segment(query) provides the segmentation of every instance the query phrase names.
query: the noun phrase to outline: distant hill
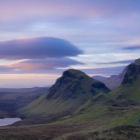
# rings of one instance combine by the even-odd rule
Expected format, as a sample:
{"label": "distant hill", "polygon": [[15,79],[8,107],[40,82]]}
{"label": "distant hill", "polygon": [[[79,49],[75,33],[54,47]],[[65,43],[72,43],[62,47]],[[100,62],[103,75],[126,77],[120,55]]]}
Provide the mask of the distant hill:
{"label": "distant hill", "polygon": [[21,108],[26,105],[28,104],[35,99],[36,99],[45,93],[47,93],[48,89],[48,87],[36,87],[32,88],[16,88],[18,89],[10,88],[0,88],[0,118],[7,117],[13,117],[17,115],[16,111],[20,108]]}
{"label": "distant hill", "polygon": [[94,78],[92,79],[95,79],[102,82],[103,81],[104,81],[110,77],[99,76],[97,75],[92,77]]}
{"label": "distant hill", "polygon": [[122,81],[123,81],[123,80],[125,73],[125,68],[122,73],[118,75],[113,75],[109,77],[97,76],[93,76],[93,78],[102,82],[110,89],[112,90],[120,86]]}
{"label": "distant hill", "polygon": [[80,106],[85,103],[93,97],[98,96],[103,96],[110,91],[103,83],[93,79],[82,72],[78,70],[70,69],[66,71],[65,71],[62,76],[58,79],[57,80],[55,84],[49,89],[48,94],[42,96],[38,99],[34,101],[21,111],[28,115],[44,115],[48,116],[52,115],[59,116],[64,116],[73,112]]}

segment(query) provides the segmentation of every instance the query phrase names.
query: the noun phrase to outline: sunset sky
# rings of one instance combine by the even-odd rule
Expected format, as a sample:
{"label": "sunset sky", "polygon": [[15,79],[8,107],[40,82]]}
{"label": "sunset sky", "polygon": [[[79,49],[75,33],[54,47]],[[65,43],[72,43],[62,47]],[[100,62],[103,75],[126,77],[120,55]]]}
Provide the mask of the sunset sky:
{"label": "sunset sky", "polygon": [[64,70],[71,68],[82,70],[91,76],[96,75],[109,76],[114,74],[118,74],[131,62],[140,57],[140,0],[0,0],[0,80],[1,78],[0,88],[5,87],[5,88],[10,87],[22,87],[45,86],[53,84],[57,78],[61,75]]}

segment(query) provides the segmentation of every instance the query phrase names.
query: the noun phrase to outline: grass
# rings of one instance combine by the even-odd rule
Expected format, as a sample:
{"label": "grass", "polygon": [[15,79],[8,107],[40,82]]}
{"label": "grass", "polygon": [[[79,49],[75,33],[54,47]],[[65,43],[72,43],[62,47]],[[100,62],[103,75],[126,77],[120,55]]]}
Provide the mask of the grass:
{"label": "grass", "polygon": [[70,121],[82,121],[82,120],[86,121],[90,121],[104,115],[105,111],[106,111],[106,107],[98,105],[95,105],[93,106],[89,109],[83,113],[75,115],[71,117]]}
{"label": "grass", "polygon": [[128,103],[136,104],[140,104],[140,87],[139,89],[140,83],[140,76],[138,76],[136,81],[134,83],[130,84],[122,85],[116,89],[112,91],[108,94],[108,98],[109,100],[113,100],[119,104],[120,103],[126,101],[128,101]]}
{"label": "grass", "polygon": [[[38,139],[42,140],[47,139],[52,139],[59,140],[59,138],[65,136],[65,140],[69,140],[70,136],[75,140],[80,140],[77,138],[86,138],[83,140],[88,140],[95,131],[98,131],[99,134],[97,138],[99,137],[102,138],[106,138],[106,140],[108,140],[111,138],[116,138],[117,135],[114,131],[113,133],[108,131],[107,134],[102,133],[102,131],[113,128],[117,126],[128,125],[139,125],[138,123],[138,119],[140,119],[140,114],[139,109],[140,111],[140,106],[119,107],[113,107],[103,103],[106,99],[102,98],[101,101],[93,102],[93,100],[92,99],[81,105],[74,113],[74,114],[61,119],[61,120],[49,124],[45,124],[41,125],[42,124],[36,125],[22,126],[10,128],[10,127],[0,131],[0,137],[7,138],[7,139],[4,140],[10,140],[8,138],[12,138],[16,140],[23,140],[27,139],[34,140]],[[78,132],[81,136],[76,136]],[[84,109],[83,113],[80,111]],[[17,134],[14,133],[17,132]],[[99,140],[101,139],[96,139]],[[118,139],[113,139],[116,140]]]}
{"label": "grass", "polygon": [[115,112],[114,114],[109,117],[113,116],[112,117],[112,119],[110,119],[110,122],[108,124],[104,129],[112,128],[117,126],[128,125],[139,125],[138,119],[139,121],[140,117],[140,107],[136,108],[132,108],[134,107],[127,109],[120,111],[120,110]]}
{"label": "grass", "polygon": [[[31,135],[36,134],[45,136],[45,137],[50,136],[50,139],[56,137],[60,137],[64,135],[67,135],[79,133],[84,134],[82,133],[86,131],[88,133],[96,131],[101,134],[98,136],[101,138],[107,138],[105,139],[97,139],[100,140],[115,140],[119,139],[119,135],[116,134],[115,130],[109,130],[106,135],[105,133],[101,133],[105,130],[112,129],[115,127],[126,125],[138,126],[140,125],[138,121],[140,118],[140,90],[139,86],[140,84],[140,80],[136,80],[134,84],[128,85],[130,84],[123,85],[114,90],[107,95],[103,95],[102,93],[95,94],[95,96],[81,103],[81,99],[88,98],[83,94],[78,93],[75,99],[63,100],[59,98],[52,100],[46,99],[46,95],[41,96],[38,100],[32,102],[25,110],[23,108],[24,113],[26,113],[32,113],[28,115],[38,114],[45,115],[62,112],[71,108],[75,107],[75,111],[56,120],[52,123],[41,125],[32,125],[25,127],[19,128],[20,132],[23,129],[27,134]],[[92,138],[88,135],[83,134],[80,140],[88,140],[88,138]],[[115,106],[112,102],[108,102],[113,100],[119,105]],[[70,137],[72,138],[67,140],[75,139],[79,140],[78,137]],[[126,105],[120,103],[127,101]],[[88,85],[85,85],[86,89],[88,89]],[[122,133],[120,129],[118,133]],[[27,128],[30,130],[27,132]],[[128,130],[128,135],[130,132]],[[128,138],[124,136],[124,134],[123,137]],[[90,96],[90,94],[87,95]]]}

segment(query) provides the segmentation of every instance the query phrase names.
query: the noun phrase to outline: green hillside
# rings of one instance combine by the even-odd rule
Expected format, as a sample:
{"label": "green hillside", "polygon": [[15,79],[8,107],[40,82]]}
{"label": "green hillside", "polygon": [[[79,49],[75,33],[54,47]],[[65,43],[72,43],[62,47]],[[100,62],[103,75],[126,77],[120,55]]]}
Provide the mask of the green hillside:
{"label": "green hillside", "polygon": [[49,90],[47,94],[42,96],[38,99],[29,104],[29,105],[21,110],[23,114],[27,117],[32,116],[47,116],[47,118],[55,118],[55,123],[71,123],[79,122],[84,121],[82,122],[93,121],[91,122],[97,121],[102,127],[102,129],[112,128],[116,126],[125,125],[137,125],[139,124],[138,120],[140,119],[140,87],[139,89],[140,81],[139,60],[137,60],[128,66],[125,73],[124,78],[121,85],[116,89],[108,93],[109,91],[104,84],[87,76],[86,74],[80,71],[71,69],[64,72],[63,74]]}
{"label": "green hillside", "polygon": [[91,78],[84,73],[80,71],[71,69],[66,71],[65,71],[62,76],[62,77],[59,78],[53,86],[49,89],[48,94],[42,96],[38,99],[33,102],[23,109],[22,110],[23,113],[28,116],[33,115],[44,115],[42,116],[56,115],[65,116],[65,115],[73,113],[76,109],[83,105],[92,98],[95,97],[95,98],[98,96],[103,96],[110,91],[109,90],[103,83],[102,83],[98,81]]}
{"label": "green hillside", "polygon": [[[47,94],[42,95],[42,96],[31,103],[26,107],[20,110],[20,114],[25,115],[25,119],[21,122],[15,123],[12,130],[11,127],[9,127],[0,132],[1,137],[7,139],[11,138],[24,139],[38,139],[42,140],[46,139],[59,140],[127,140],[139,140],[140,134],[140,86],[140,58],[133,63],[126,67],[126,71],[121,85],[116,89],[110,92],[109,91],[104,84],[87,76],[86,74],[80,71],[71,69],[64,72],[63,74],[49,90]],[[18,133],[14,134],[15,131],[18,131]]]}
{"label": "green hillside", "polygon": [[136,59],[138,60],[135,60],[135,62],[129,65],[128,66],[126,69],[126,73],[122,82],[121,86],[119,87],[115,90],[110,93],[110,98],[114,100],[118,103],[124,104],[125,106],[130,105],[139,105],[140,103],[140,59]]}
{"label": "green hillside", "polygon": [[72,115],[59,122],[65,123],[68,122],[73,122],[84,121],[89,122],[87,121],[93,122],[97,122],[100,124],[97,126],[97,130],[100,125],[102,129],[114,128],[113,127],[125,125],[139,125],[140,115],[140,58],[133,63],[127,66],[126,69],[125,75],[121,85],[118,88],[103,96],[99,94],[98,95],[93,97],[85,103],[80,106],[79,107]]}

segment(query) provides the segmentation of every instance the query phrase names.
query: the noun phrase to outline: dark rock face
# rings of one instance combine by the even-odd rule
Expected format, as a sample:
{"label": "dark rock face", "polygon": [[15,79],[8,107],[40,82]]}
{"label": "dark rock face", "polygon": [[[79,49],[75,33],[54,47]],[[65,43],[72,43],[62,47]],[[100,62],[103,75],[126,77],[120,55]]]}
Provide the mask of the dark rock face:
{"label": "dark rock face", "polygon": [[99,82],[95,83],[93,83],[92,86],[94,88],[100,88],[98,89],[103,88],[106,86],[102,83],[100,82]]}
{"label": "dark rock face", "polygon": [[136,81],[136,78],[137,80],[139,73],[140,75],[140,66],[138,62],[139,59],[137,60],[133,63],[128,66],[126,70],[126,73],[122,82],[123,86],[125,84],[131,84]]}
{"label": "dark rock face", "polygon": [[87,97],[85,98],[88,98],[94,94],[98,93],[96,92],[101,92],[105,93],[109,92],[109,89],[102,83],[98,81],[91,78],[84,73],[78,70],[71,69],[64,72],[62,77],[59,78],[56,82],[49,90],[49,94],[47,95],[47,99],[56,98],[61,97],[62,99],[77,98],[79,96],[85,95],[85,93]]}

